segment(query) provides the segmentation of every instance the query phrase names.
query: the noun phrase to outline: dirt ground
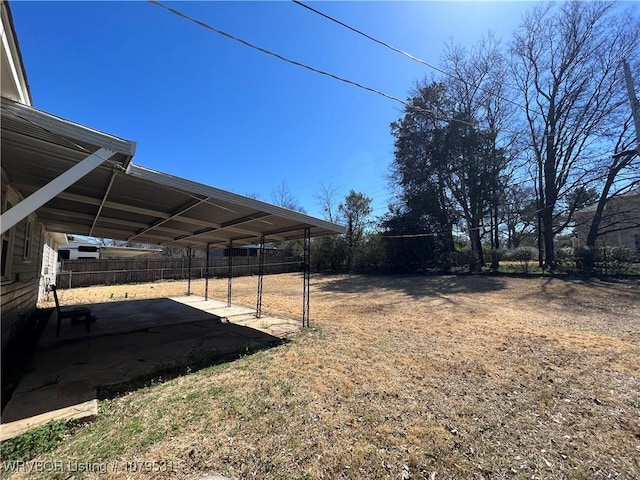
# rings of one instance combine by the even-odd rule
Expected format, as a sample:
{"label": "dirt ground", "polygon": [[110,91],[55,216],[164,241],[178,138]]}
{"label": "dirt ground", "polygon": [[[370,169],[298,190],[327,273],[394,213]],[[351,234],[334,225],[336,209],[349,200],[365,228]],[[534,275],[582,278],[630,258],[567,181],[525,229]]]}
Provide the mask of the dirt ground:
{"label": "dirt ground", "polygon": [[[70,460],[125,465],[127,461],[170,462],[172,471],[154,471],[153,478],[195,478],[221,473],[232,478],[430,478],[640,478],[640,285],[636,282],[585,282],[546,278],[517,278],[501,276],[312,276],[310,328],[287,345],[252,355],[222,367],[209,368],[106,403],[96,423],[80,428],[64,445],[40,460]],[[186,282],[85,288],[60,291],[64,305],[127,298],[146,298],[185,294]],[[302,285],[300,274],[265,276],[263,310],[269,314],[300,317]],[[255,305],[255,277],[234,278],[234,303]],[[120,469],[87,474],[87,478],[147,478],[147,472]],[[213,280],[209,292],[215,298],[226,298],[226,280]],[[193,293],[203,294],[204,281],[192,284]]]}

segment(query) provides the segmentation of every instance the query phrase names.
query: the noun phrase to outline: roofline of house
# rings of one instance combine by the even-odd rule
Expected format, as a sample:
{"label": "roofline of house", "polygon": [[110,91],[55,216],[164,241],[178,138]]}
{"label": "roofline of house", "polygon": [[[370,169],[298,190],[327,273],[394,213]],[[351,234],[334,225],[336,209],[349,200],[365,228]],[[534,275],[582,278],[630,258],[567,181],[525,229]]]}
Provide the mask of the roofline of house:
{"label": "roofline of house", "polygon": [[3,11],[6,12],[7,24],[8,29],[5,29],[5,34],[10,34],[9,48],[14,50],[15,56],[13,60],[18,62],[19,74],[23,78],[15,80],[22,81],[23,82],[26,95],[27,95],[27,104],[31,106],[33,104],[31,91],[20,47],[18,38],[14,26],[14,22],[10,6],[8,0],[2,0]]}
{"label": "roofline of house", "polygon": [[[610,198],[619,198],[635,196],[636,195],[640,195],[640,188],[639,188],[628,191],[623,194],[612,197]],[[574,214],[577,214],[593,212],[597,209],[597,203],[580,209],[575,211]]]}

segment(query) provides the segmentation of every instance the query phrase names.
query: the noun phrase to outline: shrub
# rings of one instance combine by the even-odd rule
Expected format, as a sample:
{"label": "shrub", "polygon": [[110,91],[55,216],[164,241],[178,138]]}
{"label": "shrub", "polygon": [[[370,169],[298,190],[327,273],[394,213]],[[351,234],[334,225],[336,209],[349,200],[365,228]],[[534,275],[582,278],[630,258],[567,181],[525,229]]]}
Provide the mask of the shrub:
{"label": "shrub", "polygon": [[603,247],[594,249],[590,249],[585,247],[575,248],[574,255],[574,259],[578,271],[588,274],[597,273],[610,274],[614,275],[628,273],[634,260],[634,255],[633,251],[625,247]]}
{"label": "shrub", "polygon": [[571,247],[561,247],[556,250],[556,260],[558,264],[564,267],[572,267],[575,263],[575,249]]}
{"label": "shrub", "polygon": [[452,268],[456,271],[465,270],[469,265],[470,261],[471,247],[457,247],[455,251],[451,253],[451,262]]}
{"label": "shrub", "polygon": [[561,267],[564,271],[569,272],[575,272],[576,268],[576,253],[577,249],[570,247],[561,247],[556,250],[556,261],[559,267]]}
{"label": "shrub", "polygon": [[502,259],[504,250],[496,249],[488,249],[488,254],[485,255],[485,261],[489,262],[492,269],[497,270],[499,266],[499,263]]}
{"label": "shrub", "polygon": [[634,254],[629,248],[623,247],[606,247],[599,249],[600,253],[603,273],[608,274],[623,274],[628,272],[634,259]]}
{"label": "shrub", "polygon": [[511,256],[512,260],[520,262],[522,268],[525,273],[529,273],[529,268],[530,262],[534,261],[537,257],[538,253],[536,249],[532,247],[519,247],[512,252]]}

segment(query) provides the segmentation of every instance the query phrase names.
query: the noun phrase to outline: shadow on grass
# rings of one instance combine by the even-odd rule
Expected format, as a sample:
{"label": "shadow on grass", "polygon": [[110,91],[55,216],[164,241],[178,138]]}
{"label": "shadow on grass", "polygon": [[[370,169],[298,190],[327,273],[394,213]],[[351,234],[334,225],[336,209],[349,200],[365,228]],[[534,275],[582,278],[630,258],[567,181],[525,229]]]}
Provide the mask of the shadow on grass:
{"label": "shadow on grass", "polygon": [[319,285],[318,288],[322,291],[337,293],[370,294],[377,291],[398,292],[416,299],[428,297],[439,297],[456,294],[493,292],[506,288],[506,281],[504,277],[493,275],[447,274],[441,275],[357,275],[341,276]]}
{"label": "shadow on grass", "polygon": [[[92,377],[90,373],[83,379],[69,381],[69,377],[78,376],[62,358],[58,365],[47,366],[60,369],[53,384],[44,384],[30,392],[26,391],[20,395],[21,407],[3,416],[3,422],[20,420],[42,413],[51,412],[61,408],[72,407],[82,401],[95,400],[110,400],[128,393],[161,384],[181,376],[188,375],[207,368],[222,365],[247,356],[288,342],[288,340],[268,335],[248,327],[230,324],[218,324],[227,333],[220,338],[227,338],[231,344],[236,346],[223,353],[213,352],[206,348],[196,355],[192,353],[170,364],[155,363],[145,366],[144,374],[139,368],[144,359],[130,359],[124,366],[129,369],[128,374],[99,379]],[[63,417],[35,427],[29,427],[19,435],[2,442],[1,461],[28,461],[38,455],[52,450],[62,443],[67,436],[92,417],[68,420]],[[119,335],[111,335],[107,340],[111,343],[113,351],[118,352]],[[67,341],[60,344],[60,349],[68,349],[73,345]],[[50,389],[52,394],[38,395],[41,389]],[[72,396],[65,396],[64,390],[76,390]],[[160,350],[172,346],[166,343],[157,346]],[[93,365],[97,368],[105,368],[99,361]],[[238,341],[238,336],[245,337],[247,342]],[[108,352],[103,359],[108,362]]]}
{"label": "shadow on grass", "polygon": [[135,377],[131,378],[119,383],[101,386],[97,388],[96,396],[98,400],[110,400],[134,391],[154,386],[171,380],[176,378],[194,373],[207,368],[223,365],[239,359],[289,342],[290,340],[273,337],[273,340],[259,344],[249,346],[243,351],[232,352],[222,355],[206,355],[201,359],[188,362],[181,362],[171,365],[158,366],[151,372]]}
{"label": "shadow on grass", "polygon": [[[536,277],[542,280],[533,285],[530,290],[520,296],[520,300],[525,302],[535,300],[544,299],[548,301],[559,301],[569,306],[596,309],[605,312],[613,312],[616,307],[620,307],[626,299],[633,301],[637,297],[640,286],[640,279],[632,276],[607,276],[593,277],[562,275],[547,275]],[[580,285],[588,286],[593,295],[585,295],[585,288],[579,288]],[[609,298],[611,302],[598,301],[596,300]]]}

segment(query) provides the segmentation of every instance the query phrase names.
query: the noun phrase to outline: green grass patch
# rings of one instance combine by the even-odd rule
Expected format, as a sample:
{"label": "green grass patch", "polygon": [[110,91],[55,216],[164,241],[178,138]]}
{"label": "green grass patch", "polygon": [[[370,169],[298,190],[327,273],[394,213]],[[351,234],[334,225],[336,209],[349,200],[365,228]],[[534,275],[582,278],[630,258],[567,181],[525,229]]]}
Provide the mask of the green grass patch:
{"label": "green grass patch", "polygon": [[69,422],[65,421],[54,421],[44,425],[33,429],[17,437],[4,441],[1,446],[1,457],[3,461],[27,461],[40,454],[48,452],[58,447],[70,433],[72,428]]}
{"label": "green grass patch", "polygon": [[114,418],[108,415],[87,426],[80,437],[80,441],[74,446],[74,454],[80,458],[91,458],[95,461],[107,461],[133,449],[147,448],[163,440],[167,435],[167,427],[156,422],[151,422],[139,415],[118,421],[118,425],[114,424]]}
{"label": "green grass patch", "polygon": [[216,398],[220,396],[221,396],[224,391],[222,387],[214,385],[215,386],[210,387],[208,391],[208,394],[210,398]]}
{"label": "green grass patch", "polygon": [[501,263],[498,270],[499,273],[507,273],[512,274],[516,273],[520,274],[524,273],[531,274],[535,274],[539,275],[544,273],[543,269],[539,267],[537,263],[532,262],[527,264],[518,262],[512,262],[510,263]]}
{"label": "green grass patch", "polygon": [[[145,386],[135,391],[112,398],[99,401],[99,415],[96,421],[83,427],[71,440],[69,447],[62,455],[67,455],[71,452],[77,458],[90,458],[94,461],[102,462],[109,461],[127,452],[145,450],[181,432],[185,425],[196,424],[205,418],[211,407],[211,401],[226,396],[226,389],[217,385],[202,389],[192,390],[188,388],[176,392],[171,380],[160,380],[157,375],[155,379],[147,381]],[[222,366],[213,366],[192,375],[214,376]]]}

